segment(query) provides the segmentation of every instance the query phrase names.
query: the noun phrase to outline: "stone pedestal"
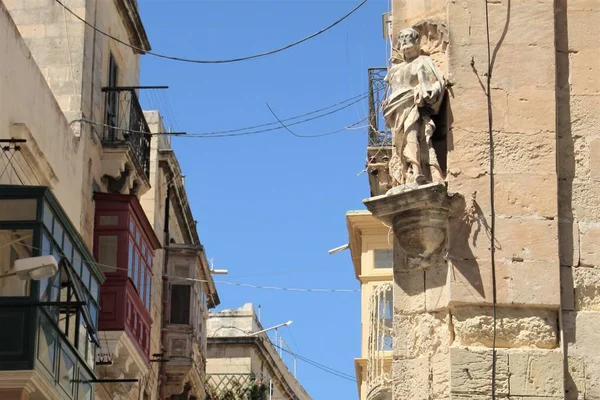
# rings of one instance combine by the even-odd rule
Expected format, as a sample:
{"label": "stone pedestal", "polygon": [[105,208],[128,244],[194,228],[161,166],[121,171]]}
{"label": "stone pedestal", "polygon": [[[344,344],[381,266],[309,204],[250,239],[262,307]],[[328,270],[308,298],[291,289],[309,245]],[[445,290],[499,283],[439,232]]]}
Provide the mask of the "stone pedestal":
{"label": "stone pedestal", "polygon": [[394,236],[394,268],[393,359],[392,372],[394,400],[414,399],[449,398],[449,351],[451,340],[449,325],[448,301],[444,301],[446,284],[447,264],[444,258],[447,247],[448,218],[450,210],[450,198],[443,184],[428,184],[420,186],[402,186],[392,189],[385,195],[366,199],[364,203],[371,213],[391,228]]}

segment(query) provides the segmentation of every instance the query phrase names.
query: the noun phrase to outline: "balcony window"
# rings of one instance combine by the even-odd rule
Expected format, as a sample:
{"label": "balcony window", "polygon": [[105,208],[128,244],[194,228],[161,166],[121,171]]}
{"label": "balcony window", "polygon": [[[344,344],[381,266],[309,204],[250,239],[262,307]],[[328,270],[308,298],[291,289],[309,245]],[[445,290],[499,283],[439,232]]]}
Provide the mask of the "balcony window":
{"label": "balcony window", "polygon": [[190,316],[190,300],[191,302],[190,293],[190,285],[172,285],[171,290],[171,309],[170,324],[189,324]]}
{"label": "balcony window", "polygon": [[[44,187],[4,185],[0,187],[0,274],[9,271],[17,259],[48,255],[54,256],[59,264],[59,271],[54,276],[38,281],[14,281],[10,278],[0,280],[0,335],[3,339],[0,343],[0,369],[40,370],[51,384],[64,393],[62,397],[66,399],[75,397],[74,378],[80,370],[87,376],[94,377],[95,360],[87,357],[87,352],[98,345],[98,338],[95,330],[98,306],[96,290],[104,278],[79,234],[50,190]],[[16,303],[31,304],[25,307],[10,307]]]}
{"label": "balcony window", "polygon": [[374,251],[374,265],[375,269],[384,269],[389,268],[389,269],[393,268],[393,251],[390,249],[378,249]]}
{"label": "balcony window", "polygon": [[[99,329],[107,331],[126,331],[143,351],[144,356],[149,357],[151,319],[150,314],[150,298],[152,278],[152,263],[155,249],[160,247],[153,229],[135,196],[103,193],[96,193],[96,222],[94,236],[94,253],[100,263],[111,266],[105,270],[107,280],[100,290],[100,302]],[[111,221],[110,225],[99,221]]]}
{"label": "balcony window", "polygon": [[[0,230],[0,274],[6,274],[10,272],[16,260],[23,258],[31,257],[33,253],[33,230]],[[19,277],[13,276],[0,279],[0,296],[11,297],[28,296],[30,292],[30,281],[22,280]]]}

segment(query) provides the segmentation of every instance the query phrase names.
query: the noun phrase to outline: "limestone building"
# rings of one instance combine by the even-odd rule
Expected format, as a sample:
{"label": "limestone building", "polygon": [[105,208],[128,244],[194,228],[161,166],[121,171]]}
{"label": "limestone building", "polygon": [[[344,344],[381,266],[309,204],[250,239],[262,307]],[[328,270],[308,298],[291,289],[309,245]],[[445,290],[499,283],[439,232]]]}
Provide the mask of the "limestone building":
{"label": "limestone building", "polygon": [[350,211],[346,215],[349,238],[349,246],[355,274],[361,285],[361,356],[355,359],[355,367],[359,398],[363,400],[390,390],[391,384],[393,292],[392,277],[393,258],[391,249],[392,245],[389,229],[380,221],[375,218],[367,211]]}
{"label": "limestone building", "polygon": [[208,355],[206,372],[207,374],[208,400],[214,400],[224,398],[232,398],[306,400],[312,399],[286,365],[258,319],[251,302],[237,309],[229,309],[210,313],[208,323]]}
{"label": "limestone building", "polygon": [[[3,51],[0,66],[0,162],[0,345],[0,398],[9,400],[46,399],[205,399],[206,327],[207,310],[219,302],[187,198],[179,165],[166,137],[158,112],[143,113],[137,97],[140,53],[150,48],[134,0],[101,1],[83,0],[64,1],[64,7],[54,0],[25,1],[0,0],[0,47]],[[32,279],[10,276],[17,264],[36,262],[55,266],[57,273]],[[114,42],[85,25],[70,12],[123,40],[138,50]]]}
{"label": "limestone building", "polygon": [[[370,142],[368,163],[372,197],[364,201],[371,213],[391,228],[394,242],[392,379],[389,393],[372,399],[484,399],[494,398],[600,399],[600,359],[597,348],[599,318],[596,291],[599,273],[598,242],[599,202],[597,179],[600,102],[600,84],[593,61],[599,46],[592,38],[600,25],[600,4],[595,1],[429,1],[393,0],[391,36],[395,50],[387,79],[382,84],[392,85],[381,105],[376,94],[371,97],[372,137],[379,148],[374,151]],[[435,180],[438,172],[444,181]]]}

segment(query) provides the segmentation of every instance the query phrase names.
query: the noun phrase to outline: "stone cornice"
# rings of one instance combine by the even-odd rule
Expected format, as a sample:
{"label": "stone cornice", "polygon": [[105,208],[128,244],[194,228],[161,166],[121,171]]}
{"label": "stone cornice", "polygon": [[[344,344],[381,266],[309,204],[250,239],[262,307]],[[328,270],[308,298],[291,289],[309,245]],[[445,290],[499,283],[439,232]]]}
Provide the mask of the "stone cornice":
{"label": "stone cornice", "polygon": [[137,0],[114,0],[116,6],[122,19],[122,21],[126,29],[131,45],[143,50],[143,52],[133,50],[137,53],[142,53],[152,50],[140,16],[137,3]]}

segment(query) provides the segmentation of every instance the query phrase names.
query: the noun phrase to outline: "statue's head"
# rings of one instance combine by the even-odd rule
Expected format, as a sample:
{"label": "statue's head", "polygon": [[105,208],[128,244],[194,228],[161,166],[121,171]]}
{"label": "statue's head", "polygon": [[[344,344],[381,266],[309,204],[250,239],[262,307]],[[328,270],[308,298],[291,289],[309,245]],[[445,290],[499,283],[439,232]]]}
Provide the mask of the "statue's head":
{"label": "statue's head", "polygon": [[410,59],[415,57],[419,55],[420,51],[420,46],[419,41],[420,37],[418,32],[412,28],[406,28],[399,32],[398,40],[398,44],[400,52],[402,53],[405,59]]}

